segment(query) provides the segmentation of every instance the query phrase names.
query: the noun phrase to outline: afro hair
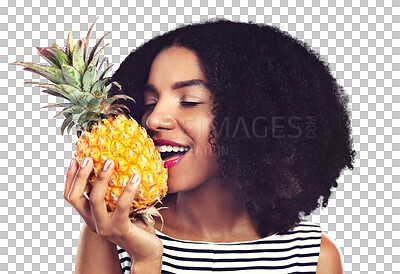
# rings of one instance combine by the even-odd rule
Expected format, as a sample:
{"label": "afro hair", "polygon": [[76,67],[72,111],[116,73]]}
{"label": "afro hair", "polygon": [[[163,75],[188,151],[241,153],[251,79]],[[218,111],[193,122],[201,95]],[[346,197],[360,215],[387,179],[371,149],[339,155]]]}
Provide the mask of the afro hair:
{"label": "afro hair", "polygon": [[305,43],[274,26],[252,23],[232,22],[223,18],[183,26],[152,39],[130,53],[113,76],[111,81],[117,81],[122,87],[123,92],[133,97],[137,105],[129,105],[133,119],[140,121],[144,113],[142,88],[146,84],[152,62],[156,55],[164,49],[174,45],[192,50],[198,57],[213,97],[214,128],[211,132],[210,144],[218,158],[219,167],[218,176],[231,184],[238,198],[246,207],[251,217],[256,221],[259,233],[265,236],[272,232],[285,232],[294,227],[302,218],[320,206],[326,207],[332,187],[337,187],[337,180],[344,168],[352,169],[355,156],[352,143],[348,103],[348,96],[333,76],[326,62]]}

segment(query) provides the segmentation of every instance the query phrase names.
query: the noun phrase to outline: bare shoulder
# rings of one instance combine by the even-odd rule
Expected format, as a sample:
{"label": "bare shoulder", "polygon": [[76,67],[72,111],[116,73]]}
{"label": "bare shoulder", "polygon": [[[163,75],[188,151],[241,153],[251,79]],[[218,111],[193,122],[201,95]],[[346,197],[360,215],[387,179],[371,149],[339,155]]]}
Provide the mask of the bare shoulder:
{"label": "bare shoulder", "polygon": [[344,273],[343,266],[340,249],[337,246],[333,240],[329,238],[326,234],[322,233],[321,238],[320,252],[319,257],[317,269],[317,274],[340,274]]}
{"label": "bare shoulder", "polygon": [[108,241],[103,239],[89,229],[86,224],[82,228],[78,244],[76,264],[75,273],[79,274],[82,273],[88,274],[93,273],[99,274],[106,273],[121,273],[121,267],[119,263],[118,252],[115,245]]}

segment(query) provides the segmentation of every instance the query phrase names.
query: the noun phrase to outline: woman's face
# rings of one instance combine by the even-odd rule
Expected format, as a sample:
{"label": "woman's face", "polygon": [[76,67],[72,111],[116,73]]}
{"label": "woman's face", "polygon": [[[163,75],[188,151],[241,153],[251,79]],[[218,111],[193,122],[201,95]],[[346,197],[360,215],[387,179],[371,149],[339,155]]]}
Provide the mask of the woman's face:
{"label": "woman's face", "polygon": [[162,154],[164,161],[171,163],[169,160],[178,158],[183,155],[182,160],[168,168],[168,185],[170,193],[192,190],[200,185],[213,182],[216,178],[218,167],[216,156],[212,152],[209,140],[213,117],[211,113],[212,107],[211,92],[205,87],[206,81],[195,53],[187,49],[173,46],[164,50],[157,55],[152,64],[148,80],[144,90],[144,103],[146,110],[141,122],[155,142],[156,146],[162,150],[168,148],[161,145],[161,139],[175,142],[189,149],[185,154],[179,153],[174,153],[166,159],[163,152]]}

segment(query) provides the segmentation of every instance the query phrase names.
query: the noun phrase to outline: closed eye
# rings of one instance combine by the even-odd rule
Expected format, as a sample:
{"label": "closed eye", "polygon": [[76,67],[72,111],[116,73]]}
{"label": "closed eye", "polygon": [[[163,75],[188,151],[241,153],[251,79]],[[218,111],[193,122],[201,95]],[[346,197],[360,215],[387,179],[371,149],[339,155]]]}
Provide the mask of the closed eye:
{"label": "closed eye", "polygon": [[[197,102],[181,102],[181,105],[184,107],[192,107],[198,105],[203,103]],[[152,103],[154,104],[148,104],[143,106],[143,109],[146,110],[156,105],[156,103]]]}
{"label": "closed eye", "polygon": [[181,105],[187,107],[195,106],[203,103],[195,102],[181,102]]}
{"label": "closed eye", "polygon": [[155,103],[151,104],[148,104],[143,106],[142,108],[145,110],[146,110],[156,105]]}

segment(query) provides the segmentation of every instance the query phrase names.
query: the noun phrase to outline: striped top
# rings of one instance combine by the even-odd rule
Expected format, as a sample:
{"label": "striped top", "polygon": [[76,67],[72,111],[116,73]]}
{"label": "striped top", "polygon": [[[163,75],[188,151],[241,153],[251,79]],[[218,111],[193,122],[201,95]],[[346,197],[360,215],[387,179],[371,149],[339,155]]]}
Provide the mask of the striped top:
{"label": "striped top", "polygon": [[[162,266],[162,273],[211,273],[215,272],[232,273],[315,273],[317,266],[319,256],[321,237],[321,230],[320,226],[309,222],[303,221],[291,231],[284,233],[278,233],[261,239],[250,241],[223,243],[217,243],[180,240],[172,238],[156,230],[156,235],[160,238],[164,246],[164,250]],[[117,246],[122,270],[122,274],[130,274],[131,260],[127,252]]]}

